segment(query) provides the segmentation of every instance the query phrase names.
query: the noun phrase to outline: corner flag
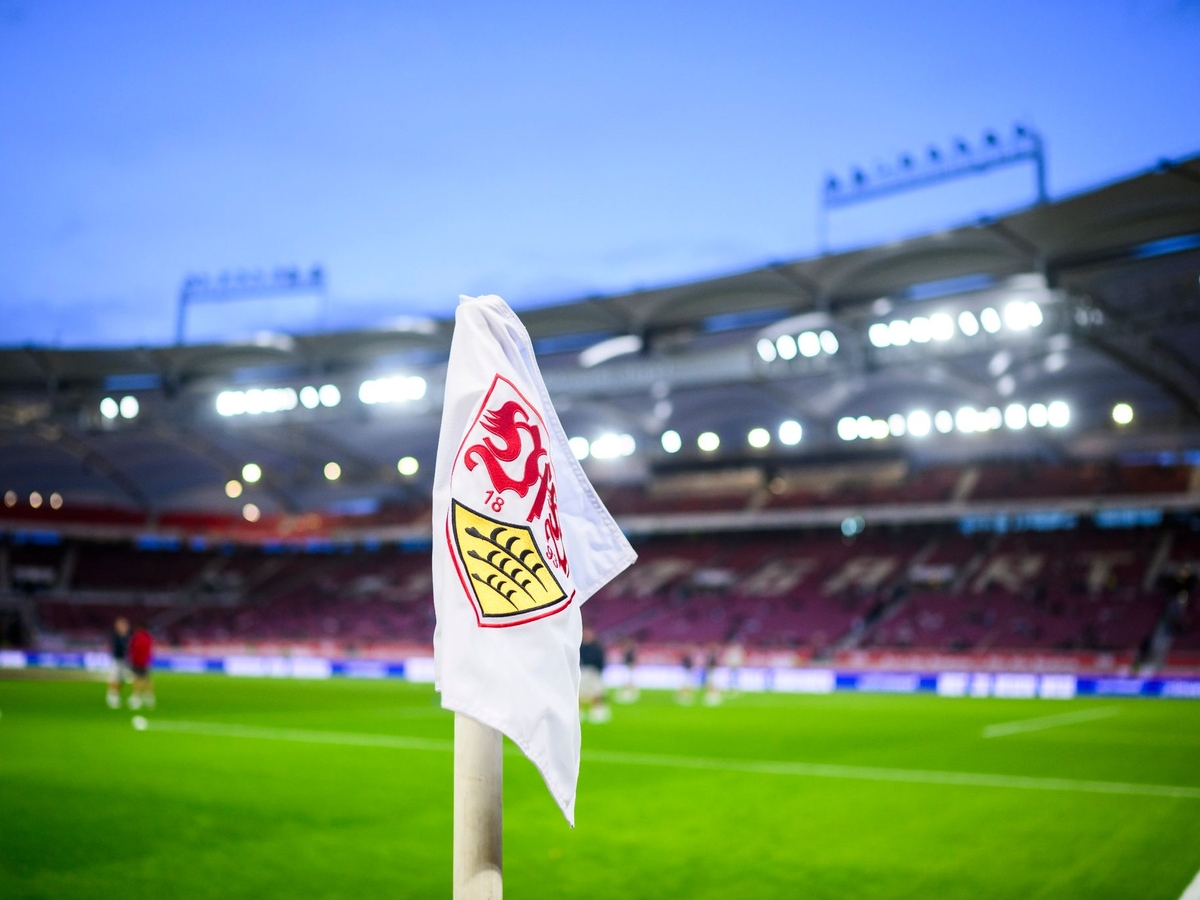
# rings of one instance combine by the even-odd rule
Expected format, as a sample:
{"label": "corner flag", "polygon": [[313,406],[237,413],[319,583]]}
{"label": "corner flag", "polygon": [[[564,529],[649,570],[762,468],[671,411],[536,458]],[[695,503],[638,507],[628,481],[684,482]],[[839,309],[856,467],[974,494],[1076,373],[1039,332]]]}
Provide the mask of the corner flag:
{"label": "corner flag", "polygon": [[636,559],[635,553],[601,502],[571,450],[545,388],[528,334],[513,311],[498,297],[461,298],[450,353],[433,494],[433,580],[437,621],[434,639],[436,685],[444,706],[509,736],[540,771],[554,799],[573,826],[581,740],[578,706],[581,604]]}

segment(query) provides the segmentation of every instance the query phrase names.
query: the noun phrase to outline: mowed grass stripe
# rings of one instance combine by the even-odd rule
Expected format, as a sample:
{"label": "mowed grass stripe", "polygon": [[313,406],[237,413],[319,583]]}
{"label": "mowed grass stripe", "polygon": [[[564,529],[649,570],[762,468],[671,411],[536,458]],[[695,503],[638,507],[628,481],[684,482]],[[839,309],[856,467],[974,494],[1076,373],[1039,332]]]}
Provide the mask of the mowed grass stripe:
{"label": "mowed grass stripe", "polygon": [[[1200,800],[1200,787],[988,774],[778,761],[763,761],[606,751],[583,751],[584,761],[597,763],[769,775],[916,784],[1139,796]],[[152,719],[146,721],[146,730],[226,737],[439,752],[453,752],[452,741],[372,734],[250,726],[221,723]],[[506,753],[520,754],[515,748],[507,748]]]}
{"label": "mowed grass stripe", "polygon": [[1116,707],[1101,707],[996,724],[986,726],[983,731],[983,738],[993,738],[1100,720],[1117,715],[1120,710]]}

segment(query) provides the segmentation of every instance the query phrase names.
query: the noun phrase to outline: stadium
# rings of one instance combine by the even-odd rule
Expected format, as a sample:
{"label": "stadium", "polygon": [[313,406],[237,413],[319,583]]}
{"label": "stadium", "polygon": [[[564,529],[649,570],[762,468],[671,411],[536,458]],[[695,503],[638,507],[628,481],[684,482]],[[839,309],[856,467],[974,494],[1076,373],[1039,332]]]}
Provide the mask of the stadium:
{"label": "stadium", "polygon": [[[504,873],[512,897],[1200,897],[1200,427],[1200,155],[1151,161],[1130,175],[1037,200],[958,224],[665,283],[517,307],[573,456],[639,557],[581,608],[603,647],[611,721],[584,716],[577,828],[560,821],[535,769],[512,744],[505,750]],[[192,339],[195,318],[257,302],[325,302],[333,273],[308,265],[185,275],[172,305],[177,340],[70,346],[4,341],[0,368],[0,896],[447,896],[450,884],[453,717],[434,693],[435,481],[455,314],[399,307],[372,327],[260,328],[244,336]],[[1021,126],[985,135],[956,162],[933,154],[892,171],[822,181],[823,212],[1033,161],[1044,180],[1041,134]],[[153,639],[153,661],[133,665],[155,687],[130,693],[114,673],[113,622],[122,619]]]}

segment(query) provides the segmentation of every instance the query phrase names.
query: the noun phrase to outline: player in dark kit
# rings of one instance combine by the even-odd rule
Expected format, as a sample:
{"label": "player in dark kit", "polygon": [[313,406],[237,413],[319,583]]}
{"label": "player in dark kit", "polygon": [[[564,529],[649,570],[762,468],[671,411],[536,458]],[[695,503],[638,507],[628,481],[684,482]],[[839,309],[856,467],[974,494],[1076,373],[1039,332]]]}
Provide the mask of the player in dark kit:
{"label": "player in dark kit", "polygon": [[129,643],[129,661],[134,680],[133,692],[129,699],[129,707],[136,710],[144,706],[149,709],[153,709],[155,705],[155,698],[150,677],[153,641],[148,631],[140,626],[134,631]]}
{"label": "player in dark kit", "polygon": [[603,646],[592,629],[584,628],[582,636],[582,642],[580,648],[580,701],[583,712],[589,722],[596,723],[604,723],[611,720],[611,713],[606,700],[603,679],[603,670],[605,663],[605,652]]}
{"label": "player in dark kit", "polygon": [[119,708],[121,700],[120,693],[122,682],[129,682],[132,677],[127,659],[128,647],[130,636],[129,622],[123,616],[115,620],[111,635],[110,648],[112,660],[106,700],[108,706],[113,709]]}

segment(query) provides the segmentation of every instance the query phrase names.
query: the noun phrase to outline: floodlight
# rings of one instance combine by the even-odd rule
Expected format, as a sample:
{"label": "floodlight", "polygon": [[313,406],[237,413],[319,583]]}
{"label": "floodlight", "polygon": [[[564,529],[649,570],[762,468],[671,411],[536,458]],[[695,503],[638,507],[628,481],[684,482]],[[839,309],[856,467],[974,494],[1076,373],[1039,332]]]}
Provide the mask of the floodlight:
{"label": "floodlight", "polygon": [[1004,421],[1008,428],[1015,430],[1021,430],[1026,426],[1028,419],[1026,407],[1020,404],[1015,403],[1008,405],[1004,411]]}
{"label": "floodlight", "polygon": [[934,417],[934,426],[939,433],[943,434],[947,434],[953,431],[954,427],[954,417],[949,410],[939,410]]}
{"label": "floodlight", "polygon": [[35,509],[40,508],[43,502],[43,498],[40,492],[34,491],[30,494],[29,502],[31,507]]}
{"label": "floodlight", "polygon": [[910,323],[910,334],[911,338],[914,343],[927,343],[933,338],[933,332],[931,320],[926,317],[919,316],[912,319]]}
{"label": "floodlight", "polygon": [[341,466],[336,462],[333,461],[326,463],[323,470],[325,478],[330,481],[335,481],[339,479],[342,473]]}
{"label": "floodlight", "polygon": [[134,419],[139,413],[140,405],[138,399],[130,394],[121,399],[119,406],[119,412],[122,417],[126,419]]}
{"label": "floodlight", "polygon": [[926,411],[918,410],[909,413],[907,420],[907,430],[909,434],[915,437],[923,437],[929,434],[931,427],[931,420],[930,416]]}
{"label": "floodlight", "polygon": [[1048,421],[1051,426],[1057,428],[1065,427],[1069,423],[1070,417],[1070,409],[1067,403],[1061,400],[1057,400],[1050,403],[1047,408]]}
{"label": "floodlight", "polygon": [[1133,419],[1133,409],[1131,405],[1124,402],[1115,404],[1112,410],[1112,417],[1115,423],[1122,426],[1130,424]]}
{"label": "floodlight", "polygon": [[888,429],[890,434],[897,437],[902,436],[907,432],[907,424],[905,416],[897,413],[888,417],[887,422]]}
{"label": "floodlight", "polygon": [[778,355],[774,342],[768,339],[763,338],[758,340],[756,347],[758,354],[763,361],[769,363],[774,361]]}
{"label": "floodlight", "polygon": [[1046,406],[1040,402],[1029,405],[1027,414],[1028,424],[1037,428],[1045,427],[1048,423],[1048,411]]}
{"label": "floodlight", "polygon": [[870,326],[868,330],[868,338],[871,344],[878,348],[884,348],[890,346],[891,342],[888,325],[884,323],[875,323]]}
{"label": "floodlight", "polygon": [[705,452],[713,452],[720,446],[720,438],[715,432],[707,431],[702,433],[698,436],[697,443],[699,449]]}
{"label": "floodlight", "polygon": [[954,323],[952,318],[946,313],[936,313],[929,318],[933,340],[940,341],[945,341],[951,339],[954,334]]}
{"label": "floodlight", "polygon": [[958,321],[958,326],[960,331],[967,337],[972,337],[978,334],[979,330],[979,323],[974,314],[969,311],[963,311],[959,314]]}
{"label": "floodlight", "polygon": [[[328,407],[336,407],[341,402],[341,394],[339,388],[332,384],[325,384],[319,388],[318,394],[321,405]],[[424,392],[423,379],[420,379],[422,383],[418,397],[423,396]],[[418,387],[414,384],[410,384],[410,393],[415,392]]]}
{"label": "floodlight", "polygon": [[115,419],[119,414],[119,406],[116,400],[111,397],[105,397],[100,403],[99,408],[101,415],[107,419]]}
{"label": "floodlight", "polygon": [[400,474],[404,476],[411,476],[416,474],[419,468],[419,462],[415,457],[409,456],[405,456],[400,459],[397,464],[397,468]]}
{"label": "floodlight", "polygon": [[888,333],[891,344],[895,346],[905,346],[911,341],[911,329],[908,321],[897,319],[888,324]]}
{"label": "floodlight", "polygon": [[798,444],[802,440],[803,432],[801,424],[794,420],[786,420],[780,424],[778,431],[779,440],[784,444],[790,446]]}
{"label": "floodlight", "polygon": [[807,358],[812,358],[820,354],[821,350],[821,344],[819,336],[815,332],[807,331],[799,335],[797,341],[799,352]]}
{"label": "floodlight", "polygon": [[795,339],[790,335],[785,334],[778,337],[775,342],[778,355],[781,359],[788,360],[794,359],[797,354],[798,349]]}
{"label": "floodlight", "polygon": [[974,433],[977,429],[977,420],[979,416],[976,410],[970,407],[964,407],[959,409],[955,417],[955,424],[958,430],[963,433]]}
{"label": "floodlight", "polygon": [[61,494],[57,492],[54,492],[50,494],[49,502],[52,509],[57,510],[63,506],[63,499]]}
{"label": "floodlight", "polygon": [[661,436],[661,445],[664,451],[670,454],[674,454],[680,450],[682,446],[682,442],[681,437],[677,431],[673,430],[667,430]]}
{"label": "floodlight", "polygon": [[871,438],[878,440],[886,439],[890,433],[889,425],[887,421],[882,419],[874,419],[872,422],[872,429]]}
{"label": "floodlight", "polygon": [[[320,403],[320,397],[318,389],[310,385],[302,388],[299,392],[298,398],[301,404],[308,409],[315,409]],[[220,398],[218,398],[218,411],[220,411]]]}
{"label": "floodlight", "polygon": [[990,333],[996,333],[1000,331],[1002,324],[1000,315],[993,307],[986,307],[980,312],[979,321],[983,328]]}
{"label": "floodlight", "polygon": [[757,427],[750,430],[747,438],[749,445],[757,449],[762,449],[769,445],[771,438],[769,431],[764,428]]}
{"label": "floodlight", "polygon": [[589,457],[590,451],[590,444],[587,438],[580,436],[570,437],[568,444],[575,458],[581,461]]}
{"label": "floodlight", "polygon": [[823,330],[820,334],[819,338],[822,349],[828,354],[832,355],[837,353],[839,348],[839,343],[835,334],[831,331],[827,330]]}
{"label": "floodlight", "polygon": [[254,523],[258,522],[261,516],[261,512],[258,506],[252,503],[246,503],[243,507],[242,513],[245,520],[250,523]]}
{"label": "floodlight", "polygon": [[622,455],[621,436],[614,433],[606,433],[591,442],[590,451],[592,457],[599,460],[612,459]]}
{"label": "floodlight", "polygon": [[225,484],[225,492],[227,496],[232,499],[235,499],[241,496],[243,492],[243,486],[239,480],[231,479]]}
{"label": "floodlight", "polygon": [[852,441],[858,438],[859,434],[858,423],[856,419],[852,417],[843,417],[838,421],[837,428],[837,433],[840,438],[845,441]]}
{"label": "floodlight", "polygon": [[255,483],[259,481],[262,475],[261,467],[257,464],[252,462],[244,465],[242,471],[242,480],[248,483]]}

